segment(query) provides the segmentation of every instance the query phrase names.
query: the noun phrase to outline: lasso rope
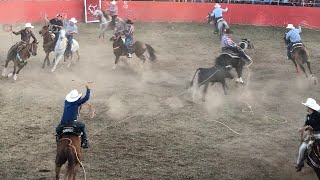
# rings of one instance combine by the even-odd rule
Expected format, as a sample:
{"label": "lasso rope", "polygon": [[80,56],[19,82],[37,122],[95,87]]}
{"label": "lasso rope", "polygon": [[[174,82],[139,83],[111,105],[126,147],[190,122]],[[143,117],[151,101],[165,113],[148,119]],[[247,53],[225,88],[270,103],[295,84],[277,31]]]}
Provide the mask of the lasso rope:
{"label": "lasso rope", "polygon": [[[124,122],[133,117],[134,117],[136,116],[132,115],[120,121],[116,121],[118,122],[113,125],[107,126],[106,126],[90,135],[89,138],[101,132],[110,127],[115,126],[120,123]],[[173,97],[175,97],[183,95],[187,93],[188,92],[183,92],[178,94],[177,94],[171,97],[167,98],[164,100],[159,102],[160,104],[164,102]],[[240,134],[239,133],[235,131],[225,124],[221,122],[214,120],[212,121],[214,121],[220,124],[221,124],[226,127],[230,130],[236,134]],[[203,84],[216,74],[219,70],[219,69],[217,70],[208,78],[200,83],[199,85],[202,85]]]}
{"label": "lasso rope", "polygon": [[63,140],[68,140],[69,142],[69,144],[68,145],[72,147],[75,153],[77,161],[78,161],[82,168],[84,172],[84,179],[86,180],[86,172],[84,167],[78,156],[76,149],[72,144],[72,140],[69,138],[61,138],[59,141],[59,142]]}
{"label": "lasso rope", "polygon": [[[239,101],[245,104],[246,104],[247,107],[242,109],[241,112],[244,113],[251,113],[254,118],[256,113],[257,114],[265,117],[268,119],[272,120],[276,122],[280,122],[280,123],[284,124],[288,122],[286,118],[280,115],[280,111],[279,114],[279,115],[283,121],[277,120],[274,118],[272,118],[268,116],[264,113],[261,113],[253,111],[252,106],[248,103],[245,101],[240,99]],[[247,96],[248,91],[248,87],[250,80],[251,76],[251,72],[248,66],[247,65],[248,72],[247,83],[244,93],[243,92],[242,96]]]}

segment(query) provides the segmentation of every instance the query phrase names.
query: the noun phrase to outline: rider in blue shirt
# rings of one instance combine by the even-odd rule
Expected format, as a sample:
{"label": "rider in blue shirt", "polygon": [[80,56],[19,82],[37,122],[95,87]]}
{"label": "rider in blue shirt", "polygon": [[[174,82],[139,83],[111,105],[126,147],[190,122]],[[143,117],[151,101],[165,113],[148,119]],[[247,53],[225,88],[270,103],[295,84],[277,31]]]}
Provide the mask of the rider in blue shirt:
{"label": "rider in blue shirt", "polygon": [[214,7],[215,9],[212,11],[211,16],[214,17],[215,23],[214,21],[215,25],[215,33],[217,33],[218,32],[217,23],[218,20],[223,18],[223,13],[228,11],[228,8],[224,9],[222,9],[220,4],[216,3]]}
{"label": "rider in blue shirt", "polygon": [[291,30],[287,33],[286,34],[286,38],[287,42],[289,40],[290,42],[287,46],[287,53],[288,59],[291,59],[291,55],[290,51],[292,47],[295,43],[301,43],[301,39],[300,34],[302,32],[301,27],[300,25],[298,28],[295,28],[292,24],[288,24],[286,28]]}
{"label": "rider in blue shirt", "polygon": [[81,130],[82,134],[81,139],[81,146],[84,148],[88,148],[88,144],[87,137],[85,130],[85,124],[77,120],[79,107],[87,101],[89,100],[90,96],[90,87],[89,83],[86,83],[85,86],[87,90],[86,89],[86,94],[84,98],[81,98],[82,94],[79,94],[77,90],[72,90],[66,97],[66,99],[64,105],[64,110],[63,115],[61,121],[57,127],[56,132],[58,135],[61,130],[61,126],[73,124],[74,125]]}

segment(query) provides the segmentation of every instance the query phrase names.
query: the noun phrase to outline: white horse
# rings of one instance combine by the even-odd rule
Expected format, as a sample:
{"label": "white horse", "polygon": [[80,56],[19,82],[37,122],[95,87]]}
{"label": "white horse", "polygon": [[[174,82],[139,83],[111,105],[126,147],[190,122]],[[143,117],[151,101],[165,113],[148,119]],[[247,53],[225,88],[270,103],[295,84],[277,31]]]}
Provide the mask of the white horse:
{"label": "white horse", "polygon": [[[98,9],[94,11],[93,16],[98,17],[99,17],[100,21],[100,25],[99,26],[100,28],[99,39],[102,35],[103,39],[106,31],[107,31],[111,24],[112,19],[110,15],[106,14],[106,13],[99,9]],[[120,32],[124,30],[125,30],[126,24],[124,20],[122,18],[118,17],[117,17],[115,21],[115,29],[113,29],[117,32]]]}
{"label": "white horse", "polygon": [[[63,56],[65,61],[65,57],[66,58],[64,55],[67,47],[67,43],[66,32],[63,28],[60,32],[60,34],[57,42],[55,47],[54,54],[55,54],[54,63],[55,63],[53,69],[50,71],[53,72],[56,70],[56,66],[58,65],[60,60],[61,60]],[[78,43],[74,38],[71,47],[71,55],[69,65],[68,63],[67,67],[71,67],[70,66],[72,62],[72,55],[73,53],[77,53],[78,59],[77,58],[78,62],[80,58],[79,51],[79,45]]]}
{"label": "white horse", "polygon": [[100,21],[100,26],[99,24],[100,30],[100,32],[98,37],[100,38],[102,35],[104,39],[105,32],[108,28],[111,23],[112,17],[108,15],[103,12],[102,10],[98,9],[94,11],[93,16],[98,17],[99,17]]}

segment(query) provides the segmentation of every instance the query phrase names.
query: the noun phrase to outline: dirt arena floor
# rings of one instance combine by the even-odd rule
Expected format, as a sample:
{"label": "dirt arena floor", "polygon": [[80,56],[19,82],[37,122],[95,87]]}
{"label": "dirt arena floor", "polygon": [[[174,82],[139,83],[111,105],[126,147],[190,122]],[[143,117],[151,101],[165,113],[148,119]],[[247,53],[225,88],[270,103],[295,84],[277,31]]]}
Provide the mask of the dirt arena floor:
{"label": "dirt arena floor", "polygon": [[[228,180],[306,180],[317,179],[311,168],[307,167],[297,174],[294,168],[299,145],[299,136],[297,129],[303,125],[307,109],[300,103],[311,96],[320,102],[320,88],[302,74],[298,75],[292,62],[286,60],[286,50],[283,40],[284,28],[246,26],[233,25],[234,38],[238,40],[245,37],[250,38],[256,49],[247,51],[254,61],[250,68],[244,70],[245,85],[236,87],[234,80],[228,80],[229,90],[227,96],[223,95],[222,87],[218,84],[210,87],[206,102],[197,101],[192,102],[191,92],[186,89],[186,84],[190,81],[197,67],[210,67],[220,51],[220,43],[207,23],[136,23],[135,38],[151,45],[157,50],[158,61],[154,64],[146,63],[144,71],[141,70],[138,58],[128,59],[129,66],[121,62],[116,70],[112,70],[114,59],[111,41],[97,40],[98,24],[78,24],[80,31],[75,37],[80,45],[81,60],[68,68],[61,62],[54,74],[50,72],[51,68],[41,69],[44,54],[42,47],[42,39],[38,33],[40,24],[34,29],[41,44],[36,57],[32,57],[29,63],[21,72],[16,83],[12,79],[0,78],[0,168],[0,180],[53,180],[56,148],[55,137],[55,127],[59,122],[62,114],[65,95],[74,88],[84,93],[85,89],[83,83],[88,80],[95,82],[90,101],[96,108],[96,117],[92,119],[84,117],[80,119],[86,123],[91,147],[83,152],[83,161],[88,180],[125,179],[186,179],[213,180],[217,179]],[[315,76],[320,77],[320,50],[320,31],[303,29],[302,37],[311,53],[312,66]],[[6,53],[14,42],[19,41],[18,37],[11,38],[10,33],[1,31],[0,60],[3,65]],[[84,174],[81,169],[77,177],[84,180]],[[20,25],[15,25],[16,31]],[[220,123],[227,125],[230,129]]]}

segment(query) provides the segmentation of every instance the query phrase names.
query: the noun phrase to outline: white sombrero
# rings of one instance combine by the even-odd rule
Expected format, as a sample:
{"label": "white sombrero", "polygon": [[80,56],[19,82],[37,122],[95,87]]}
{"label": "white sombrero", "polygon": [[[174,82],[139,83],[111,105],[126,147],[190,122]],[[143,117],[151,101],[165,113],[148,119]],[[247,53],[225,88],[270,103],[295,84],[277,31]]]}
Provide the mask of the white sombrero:
{"label": "white sombrero", "polygon": [[318,105],[314,99],[310,98],[309,97],[305,103],[301,103],[304,105],[316,111],[319,111],[320,110],[320,106]]}
{"label": "white sombrero", "polygon": [[72,17],[69,21],[74,23],[78,23],[77,22],[76,18]]}
{"label": "white sombrero", "polygon": [[83,94],[79,94],[77,90],[72,90],[68,95],[67,93],[66,100],[69,102],[74,102],[78,100],[79,100],[79,99],[82,95]]}
{"label": "white sombrero", "polygon": [[214,7],[216,8],[220,8],[222,6],[220,4],[216,3]]}
{"label": "white sombrero", "polygon": [[33,28],[35,27],[30,24],[32,23],[26,23],[24,27],[27,28]]}
{"label": "white sombrero", "polygon": [[288,24],[286,28],[289,29],[294,29],[295,27],[294,28],[293,24]]}
{"label": "white sombrero", "polygon": [[116,5],[118,3],[114,0],[111,2],[111,4]]}

